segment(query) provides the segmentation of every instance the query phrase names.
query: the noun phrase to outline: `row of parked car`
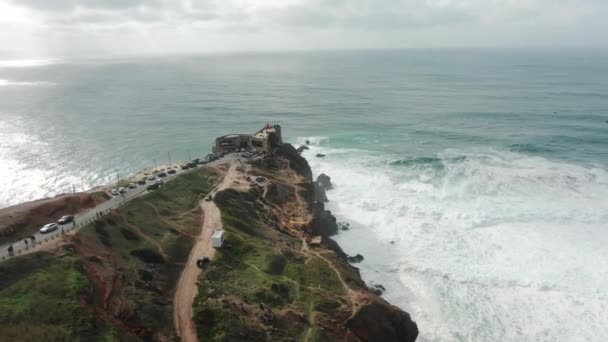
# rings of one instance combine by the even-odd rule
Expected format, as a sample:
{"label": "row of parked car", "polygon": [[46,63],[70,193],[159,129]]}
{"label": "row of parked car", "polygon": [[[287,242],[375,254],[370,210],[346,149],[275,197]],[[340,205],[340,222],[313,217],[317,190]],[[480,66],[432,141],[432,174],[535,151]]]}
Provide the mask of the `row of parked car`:
{"label": "row of parked car", "polygon": [[[159,188],[163,183],[161,179],[177,173],[178,166],[174,166],[173,168],[162,169],[158,172],[156,171],[152,174],[146,177],[139,180],[135,183],[131,183],[126,187],[122,187],[114,189],[110,191],[113,196],[118,196],[118,195],[127,193],[128,189],[135,189],[139,185],[145,185],[149,182],[154,181],[156,182],[147,187],[147,190],[154,190]],[[202,159],[197,158],[188,163],[182,164],[178,167],[182,170],[187,170],[195,167],[199,165],[203,165],[211,161],[219,158],[218,155],[211,154]]]}
{"label": "row of parked car", "polygon": [[70,215],[64,215],[55,223],[49,223],[43,226],[39,231],[43,234],[49,233],[53,231],[58,229],[60,225],[64,225],[70,223],[74,221],[74,216]]}

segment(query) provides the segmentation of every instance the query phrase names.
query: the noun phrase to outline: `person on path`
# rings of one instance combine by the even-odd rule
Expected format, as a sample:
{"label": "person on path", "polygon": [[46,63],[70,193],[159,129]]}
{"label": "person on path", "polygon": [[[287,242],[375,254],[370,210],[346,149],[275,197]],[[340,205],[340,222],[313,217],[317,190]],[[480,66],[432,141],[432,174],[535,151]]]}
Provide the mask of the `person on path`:
{"label": "person on path", "polygon": [[14,255],[14,250],[12,245],[9,245],[8,250],[9,255],[12,256]]}
{"label": "person on path", "polygon": [[34,244],[36,241],[35,237],[36,236],[32,235],[30,237],[32,243]]}
{"label": "person on path", "polygon": [[62,226],[61,230],[61,234],[65,234],[64,229]]}
{"label": "person on path", "polygon": [[24,241],[27,247],[28,244],[29,246],[27,238],[25,239],[24,240]]}

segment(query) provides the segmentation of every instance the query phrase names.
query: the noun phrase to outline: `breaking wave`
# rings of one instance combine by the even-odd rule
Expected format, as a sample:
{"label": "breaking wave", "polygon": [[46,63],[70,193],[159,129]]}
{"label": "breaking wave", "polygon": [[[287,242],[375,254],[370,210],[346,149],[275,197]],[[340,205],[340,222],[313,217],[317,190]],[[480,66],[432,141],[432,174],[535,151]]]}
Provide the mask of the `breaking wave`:
{"label": "breaking wave", "polygon": [[[351,229],[340,233],[336,239],[348,254],[364,254],[365,260],[360,265],[364,280],[383,284],[387,289],[385,298],[410,312],[419,325],[422,341],[601,341],[608,333],[608,234],[608,172],[604,167],[577,165],[511,151],[502,151],[489,148],[447,149],[434,156],[406,157],[363,150],[332,148],[330,140],[312,144],[304,153],[316,174],[325,173],[331,176],[334,189],[329,191],[329,209],[340,219],[351,223]],[[316,153],[326,154],[326,158],[315,158]]]}
{"label": "breaking wave", "polygon": [[21,86],[52,86],[56,83],[40,81],[32,82],[12,81],[4,79],[0,79],[0,87]]}

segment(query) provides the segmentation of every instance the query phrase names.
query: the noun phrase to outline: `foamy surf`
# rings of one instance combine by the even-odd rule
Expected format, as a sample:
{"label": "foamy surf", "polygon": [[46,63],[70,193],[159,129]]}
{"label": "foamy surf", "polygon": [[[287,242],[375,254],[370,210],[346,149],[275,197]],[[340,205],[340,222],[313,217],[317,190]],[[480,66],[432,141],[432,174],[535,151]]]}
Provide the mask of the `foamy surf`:
{"label": "foamy surf", "polygon": [[[462,150],[448,149],[434,156],[401,156],[361,150],[333,148],[328,138],[298,139],[299,143],[309,140],[311,148],[304,153],[316,174],[325,173],[331,176],[335,188],[328,193],[330,200],[328,207],[338,218],[351,223],[351,230],[340,232],[336,239],[348,254],[364,254],[365,260],[360,265],[365,280],[383,284],[388,289],[384,296],[391,302],[409,311],[420,326],[420,341],[599,341],[608,335],[608,229],[608,171],[600,166],[585,166],[550,160],[515,152],[483,148]],[[315,157],[317,153],[326,154],[324,158]]]}
{"label": "foamy surf", "polygon": [[0,87],[8,87],[15,86],[19,87],[24,86],[52,86],[56,84],[52,82],[38,81],[12,81],[4,79],[0,79]]}

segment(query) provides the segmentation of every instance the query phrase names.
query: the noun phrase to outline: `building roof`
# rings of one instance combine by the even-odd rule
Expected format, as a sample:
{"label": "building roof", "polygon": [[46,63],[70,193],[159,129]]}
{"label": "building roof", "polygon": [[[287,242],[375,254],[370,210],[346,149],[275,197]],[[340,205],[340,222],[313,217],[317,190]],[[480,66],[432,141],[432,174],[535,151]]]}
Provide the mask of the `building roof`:
{"label": "building roof", "polygon": [[221,238],[224,234],[224,230],[215,230],[212,235],[212,238]]}

